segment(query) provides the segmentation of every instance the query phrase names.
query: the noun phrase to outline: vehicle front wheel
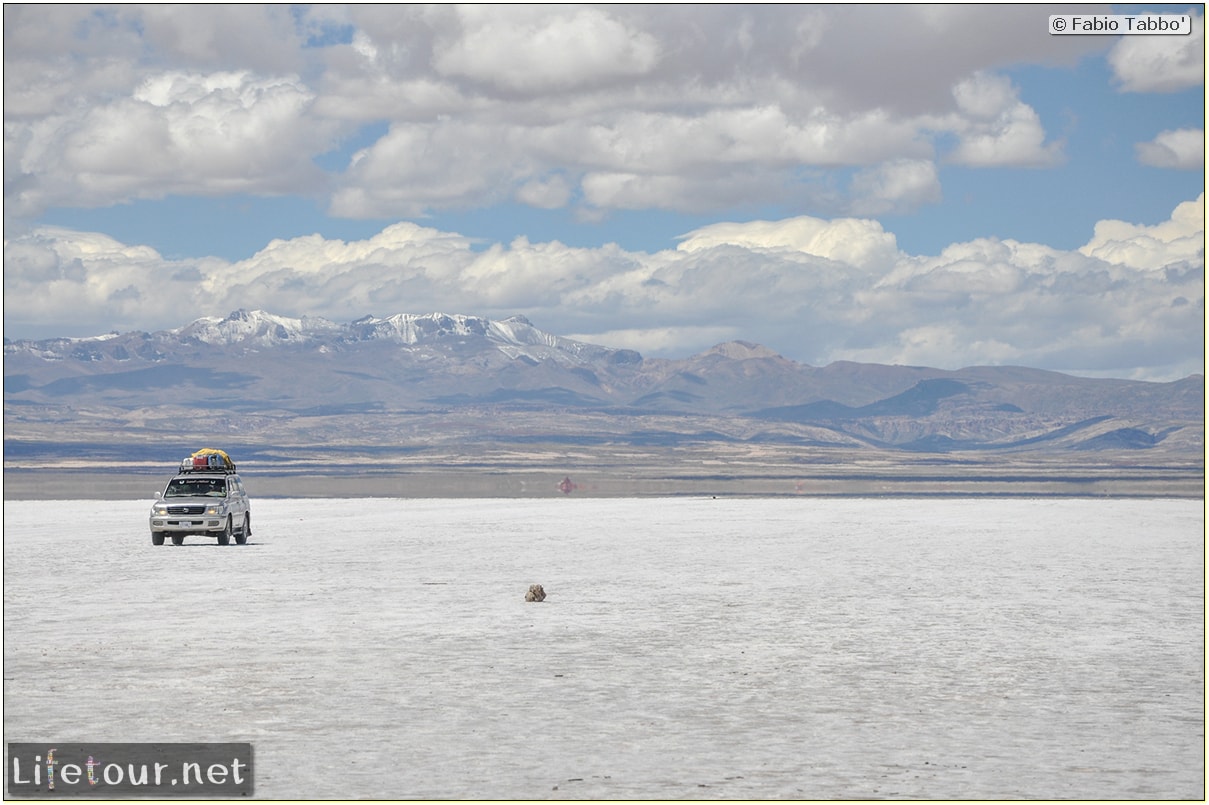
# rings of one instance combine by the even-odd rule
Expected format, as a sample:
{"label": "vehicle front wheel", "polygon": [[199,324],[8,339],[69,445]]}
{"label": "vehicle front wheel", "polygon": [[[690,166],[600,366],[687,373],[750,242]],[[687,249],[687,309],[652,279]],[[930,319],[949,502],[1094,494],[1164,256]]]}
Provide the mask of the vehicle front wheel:
{"label": "vehicle front wheel", "polygon": [[162,532],[151,531],[151,540],[153,545],[157,546],[161,546],[164,544],[165,534]]}
{"label": "vehicle front wheel", "polygon": [[232,528],[231,519],[228,517],[224,531],[218,535],[218,545],[228,545],[230,542],[232,534]]}
{"label": "vehicle front wheel", "polygon": [[245,545],[250,534],[250,515],[245,515],[242,528],[237,532],[235,532],[235,540],[237,545]]}

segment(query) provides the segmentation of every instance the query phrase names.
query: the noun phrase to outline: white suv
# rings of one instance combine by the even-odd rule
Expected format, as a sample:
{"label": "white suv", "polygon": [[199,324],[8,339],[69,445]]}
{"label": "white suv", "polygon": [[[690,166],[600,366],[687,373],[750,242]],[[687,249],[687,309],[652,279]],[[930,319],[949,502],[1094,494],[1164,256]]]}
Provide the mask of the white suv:
{"label": "white suv", "polygon": [[163,545],[166,536],[170,536],[173,545],[182,545],[186,536],[193,535],[217,538],[219,545],[228,545],[233,536],[236,544],[245,544],[251,535],[251,518],[249,501],[240,478],[232,469],[210,468],[185,471],[183,467],[181,473],[171,479],[162,493],[157,493],[157,501],[152,508],[149,517],[152,545]]}

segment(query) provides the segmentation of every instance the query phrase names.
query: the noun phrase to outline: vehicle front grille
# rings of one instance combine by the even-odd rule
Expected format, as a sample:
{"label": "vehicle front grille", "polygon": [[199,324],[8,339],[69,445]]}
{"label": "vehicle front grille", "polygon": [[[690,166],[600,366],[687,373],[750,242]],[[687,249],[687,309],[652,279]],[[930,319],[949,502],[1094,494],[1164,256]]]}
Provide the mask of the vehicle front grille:
{"label": "vehicle front grille", "polygon": [[205,510],[205,506],[170,506],[168,509],[168,514],[173,515],[198,515],[203,514]]}

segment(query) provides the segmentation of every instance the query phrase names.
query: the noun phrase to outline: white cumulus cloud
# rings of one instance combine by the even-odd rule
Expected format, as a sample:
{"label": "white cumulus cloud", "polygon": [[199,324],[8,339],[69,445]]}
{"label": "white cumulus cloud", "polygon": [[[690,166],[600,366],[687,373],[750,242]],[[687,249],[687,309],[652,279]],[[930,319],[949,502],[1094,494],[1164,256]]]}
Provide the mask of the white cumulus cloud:
{"label": "white cumulus cloud", "polygon": [[935,164],[928,160],[897,159],[857,173],[852,182],[852,200],[850,206],[852,213],[859,215],[878,215],[911,211],[926,203],[940,202],[942,195],[941,185]]}
{"label": "white cumulus cloud", "polygon": [[1192,30],[1191,35],[1138,35],[1121,37],[1109,54],[1108,61],[1120,90],[1128,92],[1172,92],[1203,85],[1205,68],[1204,16],[1190,11]]}
{"label": "white cumulus cloud", "polygon": [[518,189],[516,196],[518,200],[530,206],[545,209],[557,209],[567,205],[572,195],[572,189],[567,180],[560,174],[547,177],[537,177],[526,182]]}
{"label": "white cumulus cloud", "polygon": [[744,223],[724,223],[709,225],[686,235],[678,247],[681,252],[693,252],[725,245],[739,246],[751,250],[787,250],[816,256],[865,269],[883,268],[892,263],[898,253],[895,236],[884,231],[880,223],[869,219],[838,219],[830,221],[806,216],[778,221],[756,221]]}
{"label": "white cumulus cloud", "polygon": [[1153,141],[1137,144],[1135,148],[1139,162],[1153,167],[1192,170],[1204,168],[1205,146],[1204,129],[1180,129],[1164,131],[1157,135]]}
{"label": "white cumulus cloud", "polygon": [[507,6],[458,6],[456,15],[461,26],[461,36],[448,42],[437,40],[433,63],[439,73],[468,79],[510,91],[529,93],[577,88],[641,75],[651,70],[659,59],[659,46],[654,37],[644,31],[628,27],[605,9],[577,7]]}
{"label": "white cumulus cloud", "polygon": [[104,205],[116,199],[157,198],[172,193],[212,195],[231,193],[278,193],[312,186],[320,174],[307,155],[332,140],[332,127],[307,122],[307,109],[315,96],[295,77],[259,78],[247,72],[198,73],[166,72],[147,76],[124,96],[90,107],[67,106],[60,112],[37,119],[6,121],[6,170],[36,178],[36,182],[22,183],[8,199],[19,211],[37,212],[51,205]]}
{"label": "white cumulus cloud", "polygon": [[1204,264],[1205,222],[1204,193],[1195,200],[1179,204],[1169,220],[1153,226],[1140,225],[1117,220],[1100,221],[1096,226],[1093,238],[1078,251],[1083,254],[1111,263],[1139,269],[1156,270],[1181,262]]}
{"label": "white cumulus cloud", "polygon": [[1017,91],[1006,77],[979,73],[956,84],[952,91],[958,107],[963,114],[948,125],[959,136],[959,142],[949,158],[959,164],[981,167],[998,166],[1044,166],[1054,164],[1061,159],[1060,143],[1046,142],[1046,133],[1035,110],[1019,100]]}

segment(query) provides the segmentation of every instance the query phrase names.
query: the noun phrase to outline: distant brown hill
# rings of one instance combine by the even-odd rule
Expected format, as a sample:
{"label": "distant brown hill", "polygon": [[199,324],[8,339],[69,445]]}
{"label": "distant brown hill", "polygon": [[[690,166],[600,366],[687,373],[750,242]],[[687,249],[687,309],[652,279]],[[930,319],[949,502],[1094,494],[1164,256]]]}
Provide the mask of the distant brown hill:
{"label": "distant brown hill", "polygon": [[[197,320],[176,330],[114,334],[95,338],[5,342],[5,438],[26,443],[96,439],[107,433],[142,442],[181,434],[230,433],[248,442],[314,439],[329,444],[406,443],[408,439],[470,439],[640,442],[740,440],[872,448],[912,452],[1156,450],[1197,457],[1204,451],[1204,380],[1199,375],[1168,383],[1083,378],[1023,367],[973,367],[957,370],[838,362],[821,368],[799,364],[756,344],[734,341],[682,360],[648,359],[633,351],[612,349],[544,333],[522,317],[498,321],[458,315],[400,315],[341,324],[314,318],[293,319],[259,311],[238,311],[227,317]],[[402,421],[426,422],[421,433],[398,425]]]}

